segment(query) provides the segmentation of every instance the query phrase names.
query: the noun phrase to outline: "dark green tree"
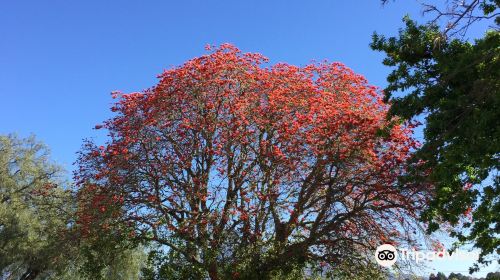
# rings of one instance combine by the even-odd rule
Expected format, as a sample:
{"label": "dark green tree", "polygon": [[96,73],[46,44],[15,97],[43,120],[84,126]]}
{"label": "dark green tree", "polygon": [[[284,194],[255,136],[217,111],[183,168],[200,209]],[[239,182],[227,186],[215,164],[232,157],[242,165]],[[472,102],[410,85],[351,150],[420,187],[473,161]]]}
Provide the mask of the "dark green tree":
{"label": "dark green tree", "polygon": [[[443,31],[434,21],[426,24],[420,25],[407,17],[404,18],[405,28],[400,30],[398,36],[390,38],[374,33],[371,48],[385,53],[384,64],[393,68],[387,79],[389,83],[385,90],[386,100],[392,104],[390,115],[397,115],[407,120],[425,120],[424,135],[425,141],[420,149],[415,152],[414,161],[422,161],[418,168],[427,171],[428,176],[411,176],[405,179],[417,181],[428,180],[435,185],[435,196],[429,201],[428,208],[421,219],[429,224],[429,233],[437,230],[441,224],[451,224],[457,229],[450,233],[459,240],[458,244],[471,243],[482,251],[478,263],[487,263],[497,258],[500,253],[500,180],[498,174],[500,154],[500,37],[498,30],[498,12],[500,1],[469,1],[471,6],[465,5],[461,11],[453,15],[451,22]],[[456,34],[465,32],[471,22],[459,23],[463,18],[483,19],[497,17],[496,25],[481,38],[471,42],[459,38]],[[473,8],[482,12],[482,16],[473,13]],[[478,270],[477,264],[473,270]]]}
{"label": "dark green tree", "polygon": [[[147,266],[143,268],[142,272],[144,280],[186,280],[207,279],[209,275],[200,268],[192,264],[186,260],[184,256],[177,252],[172,250],[165,251],[160,248],[153,250],[151,250],[148,257]],[[182,247],[179,241],[175,243]]]}
{"label": "dark green tree", "polygon": [[486,279],[487,280],[500,280],[500,272],[496,271],[498,272],[491,272],[487,274]]}
{"label": "dark green tree", "polygon": [[452,271],[448,277],[449,280],[467,280],[472,279],[471,277],[463,275],[460,273],[453,273]]}
{"label": "dark green tree", "polygon": [[437,275],[433,274],[433,273],[429,275],[429,280],[446,280],[448,279],[444,273],[442,272],[438,272]]}

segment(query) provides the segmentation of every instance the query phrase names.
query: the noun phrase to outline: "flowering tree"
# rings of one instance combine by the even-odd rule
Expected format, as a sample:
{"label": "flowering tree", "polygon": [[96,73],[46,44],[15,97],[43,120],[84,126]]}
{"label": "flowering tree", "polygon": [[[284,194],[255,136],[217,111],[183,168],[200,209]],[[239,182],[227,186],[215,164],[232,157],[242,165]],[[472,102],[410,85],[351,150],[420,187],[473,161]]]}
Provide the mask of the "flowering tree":
{"label": "flowering tree", "polygon": [[412,222],[424,203],[427,188],[422,185],[401,183],[398,178],[405,173],[404,163],[417,143],[411,137],[411,128],[386,119],[387,107],[374,87],[368,85],[365,79],[339,63],[325,63],[298,67],[285,64],[263,67],[267,59],[258,54],[242,53],[232,45],[223,45],[207,55],[190,60],[181,66],[165,71],[155,87],[139,93],[115,94],[119,101],[111,108],[117,116],[96,127],[109,129],[110,141],[104,146],[86,143],[78,161],[80,167],[75,176],[85,200],[81,203],[80,220],[83,229],[89,233],[98,228],[112,230],[141,241],[158,243],[176,252],[193,265],[207,272],[212,279],[250,275],[265,277],[278,268],[282,270],[309,262],[331,265],[349,260],[355,263],[367,261],[367,253],[380,243],[409,241],[414,230]]}

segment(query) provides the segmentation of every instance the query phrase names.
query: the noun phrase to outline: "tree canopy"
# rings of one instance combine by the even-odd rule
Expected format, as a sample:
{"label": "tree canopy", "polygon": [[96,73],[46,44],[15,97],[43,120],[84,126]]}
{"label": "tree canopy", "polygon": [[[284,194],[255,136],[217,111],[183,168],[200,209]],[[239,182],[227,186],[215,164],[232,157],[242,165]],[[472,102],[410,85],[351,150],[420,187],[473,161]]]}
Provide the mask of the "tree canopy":
{"label": "tree canopy", "polygon": [[64,247],[64,238],[61,238],[71,217],[67,212],[71,212],[71,204],[66,202],[70,196],[60,187],[61,177],[61,169],[49,161],[47,149],[33,138],[22,140],[12,136],[0,136],[0,275],[6,276],[12,279],[34,279],[42,274],[51,273],[65,266],[66,252],[60,249]]}
{"label": "tree canopy", "polygon": [[[391,105],[390,116],[399,116],[407,120],[425,120],[424,134],[425,142],[416,152],[413,159],[422,163],[417,168],[420,172],[409,177],[409,181],[426,181],[436,185],[435,194],[422,218],[428,225],[429,232],[437,230],[440,224],[455,226],[450,235],[458,238],[459,244],[472,243],[482,251],[479,262],[486,263],[491,260],[488,255],[496,259],[500,252],[500,180],[498,176],[500,145],[500,79],[500,33],[494,29],[487,31],[483,37],[471,42],[447,35],[448,29],[457,27],[462,32],[466,29],[467,21],[458,27],[458,21],[466,17],[488,18],[497,16],[498,1],[471,1],[473,6],[460,7],[462,12],[450,15],[455,23],[443,31],[433,22],[421,25],[406,17],[404,21],[406,26],[396,37],[387,37],[377,34],[373,36],[372,49],[386,53],[384,64],[394,69],[387,78],[389,84],[385,90],[385,98]],[[477,6],[482,9],[484,16],[473,16],[471,9]],[[423,170],[429,170],[429,176],[421,176]]]}
{"label": "tree canopy", "polygon": [[138,279],[140,270],[145,262],[145,254],[139,249],[129,249],[116,247],[116,241],[112,243],[115,247],[101,246],[95,241],[81,238],[75,222],[77,205],[73,190],[64,178],[64,172],[60,167],[51,161],[48,148],[33,137],[21,139],[13,135],[4,136],[0,135],[0,279],[18,279],[22,280],[45,279]]}
{"label": "tree canopy", "polygon": [[372,262],[372,250],[381,242],[411,242],[414,231],[419,230],[413,222],[419,215],[430,189],[430,184],[400,183],[398,178],[406,174],[405,163],[416,143],[411,137],[411,126],[401,125],[397,119],[386,120],[387,107],[373,86],[368,85],[365,79],[339,63],[324,63],[299,67],[285,64],[263,67],[267,59],[258,54],[242,53],[232,45],[223,45],[210,53],[164,72],[156,86],[143,92],[127,94],[114,93],[119,101],[111,108],[117,116],[96,127],[108,129],[111,139],[102,147],[88,141],[79,158],[79,169],[75,177],[90,206],[80,213],[81,223],[89,232],[107,230],[141,241],[159,244],[180,255],[185,261],[207,273],[211,279],[234,278],[265,279],[277,271],[284,273],[311,261],[317,267],[351,261],[351,268]]}

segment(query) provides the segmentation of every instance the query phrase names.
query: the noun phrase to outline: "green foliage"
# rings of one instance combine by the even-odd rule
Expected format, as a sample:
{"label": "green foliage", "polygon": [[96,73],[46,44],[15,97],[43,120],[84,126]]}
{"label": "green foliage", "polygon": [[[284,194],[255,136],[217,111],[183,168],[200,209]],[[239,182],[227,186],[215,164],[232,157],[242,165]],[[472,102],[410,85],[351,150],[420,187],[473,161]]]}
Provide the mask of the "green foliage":
{"label": "green foliage", "polygon": [[33,138],[21,139],[15,136],[0,136],[0,279],[57,279],[61,280],[96,279],[138,279],[146,256],[145,251],[120,241],[111,236],[103,236],[99,241],[82,239],[75,223],[76,204],[74,194],[71,189],[63,186],[67,185],[63,178],[62,169],[50,161],[48,148]]}
{"label": "green foliage", "polygon": [[[494,256],[500,254],[500,191],[498,173],[500,154],[500,78],[500,35],[498,31],[490,31],[473,43],[456,39],[446,39],[439,31],[437,26],[432,24],[420,25],[406,17],[404,21],[407,26],[399,32],[399,36],[387,38],[374,33],[371,47],[386,54],[383,64],[394,68],[387,79],[389,84],[385,90],[386,100],[392,103],[390,114],[400,116],[408,120],[424,118],[426,125],[424,130],[425,144],[416,152],[414,160],[424,162],[418,168],[428,172],[429,176],[425,178],[415,176],[406,179],[417,181],[428,180],[436,186],[435,195],[422,219],[429,224],[429,231],[437,230],[443,222],[464,227],[452,233],[462,243],[471,242],[482,251],[480,259],[481,264],[488,262],[487,255]],[[464,216],[471,211],[471,221],[464,222]],[[485,13],[490,11],[491,7],[485,7]]]}
{"label": "green foliage", "polygon": [[434,273],[430,274],[430,275],[428,279],[431,280],[500,280],[500,272],[492,272],[488,273],[485,277],[478,278],[467,275],[464,275],[460,273],[450,273],[448,277],[443,273],[438,271],[437,275],[433,274]]}
{"label": "green foliage", "polygon": [[207,279],[208,277],[205,271],[189,262],[179,253],[173,250],[164,251],[160,249],[150,251],[147,261],[147,265],[142,270],[143,277],[140,279],[149,280],[186,280]]}
{"label": "green foliage", "polygon": [[[104,235],[97,239],[82,239],[78,247],[78,251],[79,261],[76,268],[76,275],[84,279],[94,279],[118,280],[123,279],[132,280],[141,278],[141,272],[147,261],[147,254],[144,248],[119,239],[115,239],[112,235]],[[73,279],[74,273],[69,272],[67,280]]]}
{"label": "green foliage", "polygon": [[491,272],[487,274],[486,279],[487,280],[500,280],[500,272],[496,271],[498,272]]}
{"label": "green foliage", "polygon": [[493,17],[497,25],[500,25],[500,15],[497,13],[495,13],[500,6],[500,1],[498,0],[482,0],[480,4],[480,8],[482,11],[485,17]]}
{"label": "green foliage", "polygon": [[[142,248],[113,250],[107,250],[106,247],[98,249],[83,245],[79,248],[79,261],[68,264],[62,272],[53,279],[64,280],[82,280],[89,279],[96,280],[100,279],[113,280],[128,280],[143,279],[141,271],[145,264],[147,255]],[[106,255],[100,255],[101,252]]]}
{"label": "green foliage", "polygon": [[33,276],[52,273],[65,265],[67,259],[63,235],[70,218],[69,213],[71,204],[67,203],[71,197],[69,193],[60,187],[62,181],[60,179],[61,169],[49,161],[47,148],[32,138],[21,140],[13,136],[0,136],[0,270],[2,274]]}
{"label": "green foliage", "polygon": [[363,266],[358,265],[354,265],[348,262],[346,262],[334,268],[331,273],[328,273],[328,275],[331,279],[346,280],[350,279],[359,280],[384,280],[390,278],[387,272],[381,269],[379,265],[372,263],[368,263]]}

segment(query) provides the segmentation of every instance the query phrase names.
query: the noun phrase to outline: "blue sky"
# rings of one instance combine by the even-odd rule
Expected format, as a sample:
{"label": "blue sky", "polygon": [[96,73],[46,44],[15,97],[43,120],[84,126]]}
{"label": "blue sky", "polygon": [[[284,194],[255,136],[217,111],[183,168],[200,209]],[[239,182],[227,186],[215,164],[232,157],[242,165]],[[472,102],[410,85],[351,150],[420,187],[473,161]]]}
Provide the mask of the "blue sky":
{"label": "blue sky", "polygon": [[[21,136],[34,134],[51,148],[54,159],[70,171],[83,138],[92,137],[103,139],[103,135],[92,129],[95,125],[110,117],[111,91],[118,90],[125,92],[139,91],[155,84],[157,75],[163,70],[205,53],[204,46],[210,44],[233,43],[245,52],[259,52],[270,58],[271,63],[284,62],[303,66],[312,60],[325,59],[342,62],[367,78],[370,83],[383,88],[386,84],[385,77],[390,70],[381,64],[382,55],[369,49],[372,31],[394,35],[402,25],[401,18],[407,13],[416,19],[421,19],[418,1],[399,0],[382,7],[379,0],[337,1],[287,1],[283,0],[249,1],[195,1],[191,0],[175,1],[110,1],[70,1],[64,0],[34,1],[1,1],[0,7],[0,134],[15,132]],[[471,30],[471,37],[481,34]]]}

